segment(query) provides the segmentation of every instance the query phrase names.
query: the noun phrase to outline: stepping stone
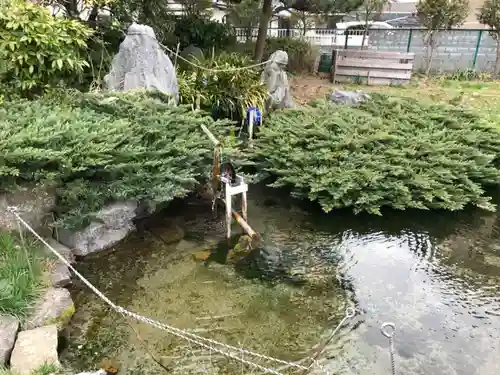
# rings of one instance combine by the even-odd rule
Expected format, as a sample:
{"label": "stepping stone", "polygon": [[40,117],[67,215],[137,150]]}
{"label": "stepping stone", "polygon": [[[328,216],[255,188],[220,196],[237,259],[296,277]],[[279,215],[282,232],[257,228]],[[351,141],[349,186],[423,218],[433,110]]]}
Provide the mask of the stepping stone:
{"label": "stepping stone", "polygon": [[23,324],[23,329],[31,329],[51,324],[57,325],[58,329],[62,330],[72,317],[75,311],[75,307],[71,297],[70,293],[67,289],[59,288],[49,288],[43,297],[35,306],[34,311],[25,324]]}
{"label": "stepping stone", "polygon": [[43,365],[52,365],[60,366],[57,350],[58,342],[58,329],[56,325],[50,325],[30,330],[19,332],[10,360],[12,372],[21,375],[28,375],[39,368]]}
{"label": "stepping stone", "polygon": [[20,325],[18,320],[13,317],[5,315],[0,315],[0,368],[5,365],[6,365],[9,360],[16,338]]}

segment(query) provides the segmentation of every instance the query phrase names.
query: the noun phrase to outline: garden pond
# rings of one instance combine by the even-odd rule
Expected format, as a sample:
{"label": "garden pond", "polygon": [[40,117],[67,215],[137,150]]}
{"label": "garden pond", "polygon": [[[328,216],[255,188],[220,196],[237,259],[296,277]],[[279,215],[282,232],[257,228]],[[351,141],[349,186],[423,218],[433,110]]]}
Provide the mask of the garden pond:
{"label": "garden pond", "polygon": [[[297,203],[279,193],[252,186],[248,206],[249,223],[262,235],[262,245],[280,249],[287,272],[298,276],[302,283],[260,275],[243,267],[196,259],[201,251],[217,248],[224,238],[223,218],[214,219],[209,206],[195,204],[189,200],[175,205],[111,251],[87,258],[77,264],[77,269],[113,301],[127,309],[202,336],[288,361],[304,361],[328,336],[344,316],[347,307],[356,307],[357,315],[347,321],[318,358],[318,364],[333,374],[385,375],[391,373],[388,339],[381,334],[380,327],[386,321],[394,322],[396,329],[394,341],[397,374],[496,375],[500,354],[500,224],[498,214],[477,210],[456,213],[438,212],[385,212],[383,217],[349,214],[345,210],[325,216],[316,208]],[[77,371],[113,365],[122,374],[162,374],[167,371],[176,374],[263,374],[262,370],[250,368],[223,357],[217,352],[198,347],[150,325],[128,320],[112,311],[83,285],[76,283],[73,293],[77,311],[68,332],[69,344],[62,354],[62,362]],[[282,364],[256,361],[286,373],[296,373]],[[322,370],[314,366],[311,372],[321,374]]]}

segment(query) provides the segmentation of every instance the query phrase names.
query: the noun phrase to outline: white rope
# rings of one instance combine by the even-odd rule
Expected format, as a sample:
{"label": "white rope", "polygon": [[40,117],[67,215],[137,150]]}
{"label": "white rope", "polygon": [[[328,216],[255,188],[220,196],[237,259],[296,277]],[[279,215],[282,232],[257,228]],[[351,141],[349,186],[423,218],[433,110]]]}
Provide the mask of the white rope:
{"label": "white rope", "polygon": [[211,72],[229,72],[247,70],[253,69],[261,66],[266,64],[271,60],[262,61],[264,62],[254,64],[252,65],[241,67],[237,67],[222,69],[215,69],[204,67],[200,65],[198,65],[190,60],[185,58],[179,54],[164,45],[159,42],[158,43],[159,45],[166,50],[194,67],[199,69]]}
{"label": "white rope", "polygon": [[8,211],[12,213],[20,223],[24,225],[27,229],[53,253],[80,279],[100,298],[116,311],[122,314],[166,331],[175,336],[183,339],[191,343],[194,343],[204,348],[212,350],[218,353],[265,372],[277,375],[285,375],[275,370],[262,366],[244,359],[236,354],[213,347],[210,344],[221,347],[240,354],[262,359],[277,363],[284,364],[288,366],[306,370],[311,369],[296,363],[282,360],[219,342],[200,336],[191,333],[137,314],[115,304],[101,292],[73,267],[66,258],[65,258],[37,233],[25,220],[20,217],[16,207],[8,207]]}
{"label": "white rope", "polygon": [[[155,40],[160,46],[170,53],[191,65],[196,68],[210,72],[215,72],[213,73],[222,72],[229,72],[247,70],[253,69],[261,66],[267,64],[270,60],[265,61],[251,65],[243,67],[237,67],[222,69],[214,69],[205,67],[197,64],[185,58],[179,54],[168,47],[159,42],[157,39],[145,34],[140,35],[145,35],[150,38]],[[127,34],[122,29],[122,33],[127,37],[127,35],[135,35],[133,34]]]}

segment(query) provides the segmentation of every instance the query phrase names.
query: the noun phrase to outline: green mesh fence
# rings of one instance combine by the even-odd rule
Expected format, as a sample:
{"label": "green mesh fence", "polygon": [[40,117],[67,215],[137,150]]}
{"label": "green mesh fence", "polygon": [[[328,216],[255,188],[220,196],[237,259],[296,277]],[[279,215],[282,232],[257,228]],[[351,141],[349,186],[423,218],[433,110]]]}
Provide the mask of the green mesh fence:
{"label": "green mesh fence", "polygon": [[318,72],[325,73],[329,73],[331,72],[332,62],[332,58],[331,54],[322,54],[320,58],[318,70]]}

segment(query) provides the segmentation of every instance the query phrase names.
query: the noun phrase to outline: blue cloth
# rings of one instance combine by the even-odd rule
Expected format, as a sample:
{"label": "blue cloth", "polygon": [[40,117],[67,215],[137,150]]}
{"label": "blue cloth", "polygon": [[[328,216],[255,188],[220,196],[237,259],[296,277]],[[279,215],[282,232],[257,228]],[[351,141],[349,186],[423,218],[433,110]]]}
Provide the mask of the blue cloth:
{"label": "blue cloth", "polygon": [[248,109],[247,107],[247,111],[246,120],[248,125],[250,121],[250,112],[254,111],[254,126],[259,126],[261,121],[261,113],[258,108],[254,107],[249,107]]}

